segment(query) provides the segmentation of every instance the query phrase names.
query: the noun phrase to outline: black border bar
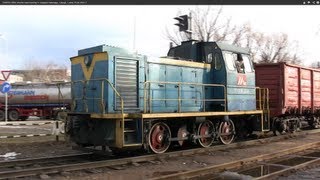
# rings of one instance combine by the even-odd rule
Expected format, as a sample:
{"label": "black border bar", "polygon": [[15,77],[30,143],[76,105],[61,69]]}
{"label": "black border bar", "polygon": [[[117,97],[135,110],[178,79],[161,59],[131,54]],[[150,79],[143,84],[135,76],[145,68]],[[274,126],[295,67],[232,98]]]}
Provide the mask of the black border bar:
{"label": "black border bar", "polygon": [[320,0],[0,0],[0,5],[320,5]]}

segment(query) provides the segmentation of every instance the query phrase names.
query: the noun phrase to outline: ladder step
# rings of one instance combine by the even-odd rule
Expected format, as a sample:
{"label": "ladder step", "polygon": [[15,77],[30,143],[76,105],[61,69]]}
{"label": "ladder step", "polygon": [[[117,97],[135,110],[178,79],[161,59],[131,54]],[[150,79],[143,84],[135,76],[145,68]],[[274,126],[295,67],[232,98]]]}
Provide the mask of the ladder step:
{"label": "ladder step", "polygon": [[127,129],[129,130],[124,130],[125,133],[129,133],[136,132],[136,130],[131,130]]}

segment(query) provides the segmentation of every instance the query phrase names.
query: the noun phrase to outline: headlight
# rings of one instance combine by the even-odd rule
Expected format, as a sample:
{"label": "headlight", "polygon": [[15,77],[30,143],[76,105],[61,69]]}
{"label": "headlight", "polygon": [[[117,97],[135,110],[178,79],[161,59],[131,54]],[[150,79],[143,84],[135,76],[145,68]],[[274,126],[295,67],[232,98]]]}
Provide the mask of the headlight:
{"label": "headlight", "polygon": [[90,66],[91,62],[91,58],[90,60],[89,56],[85,56],[84,58],[84,62],[86,66]]}

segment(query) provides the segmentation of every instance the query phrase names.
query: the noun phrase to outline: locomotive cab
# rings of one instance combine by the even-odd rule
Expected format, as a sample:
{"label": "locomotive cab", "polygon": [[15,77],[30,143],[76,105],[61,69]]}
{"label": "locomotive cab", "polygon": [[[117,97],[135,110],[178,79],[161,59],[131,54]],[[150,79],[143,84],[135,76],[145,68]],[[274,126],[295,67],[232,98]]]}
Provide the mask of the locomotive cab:
{"label": "locomotive cab", "polygon": [[176,59],[184,59],[185,61],[189,61],[207,63],[211,65],[211,70],[209,83],[226,85],[227,90],[227,100],[228,98],[227,107],[228,111],[256,110],[255,79],[253,64],[250,58],[249,51],[250,50],[219,42],[199,42],[192,40],[190,41],[182,42],[182,44],[176,47],[170,48],[167,55]]}

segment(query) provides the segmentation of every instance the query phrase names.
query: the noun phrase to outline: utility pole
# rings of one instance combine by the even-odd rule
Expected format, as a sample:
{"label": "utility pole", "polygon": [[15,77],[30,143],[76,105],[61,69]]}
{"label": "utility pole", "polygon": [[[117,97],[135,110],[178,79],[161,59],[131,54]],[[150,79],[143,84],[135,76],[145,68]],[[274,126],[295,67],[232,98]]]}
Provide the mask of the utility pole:
{"label": "utility pole", "polygon": [[133,51],[136,52],[136,16],[134,16],[133,29]]}

